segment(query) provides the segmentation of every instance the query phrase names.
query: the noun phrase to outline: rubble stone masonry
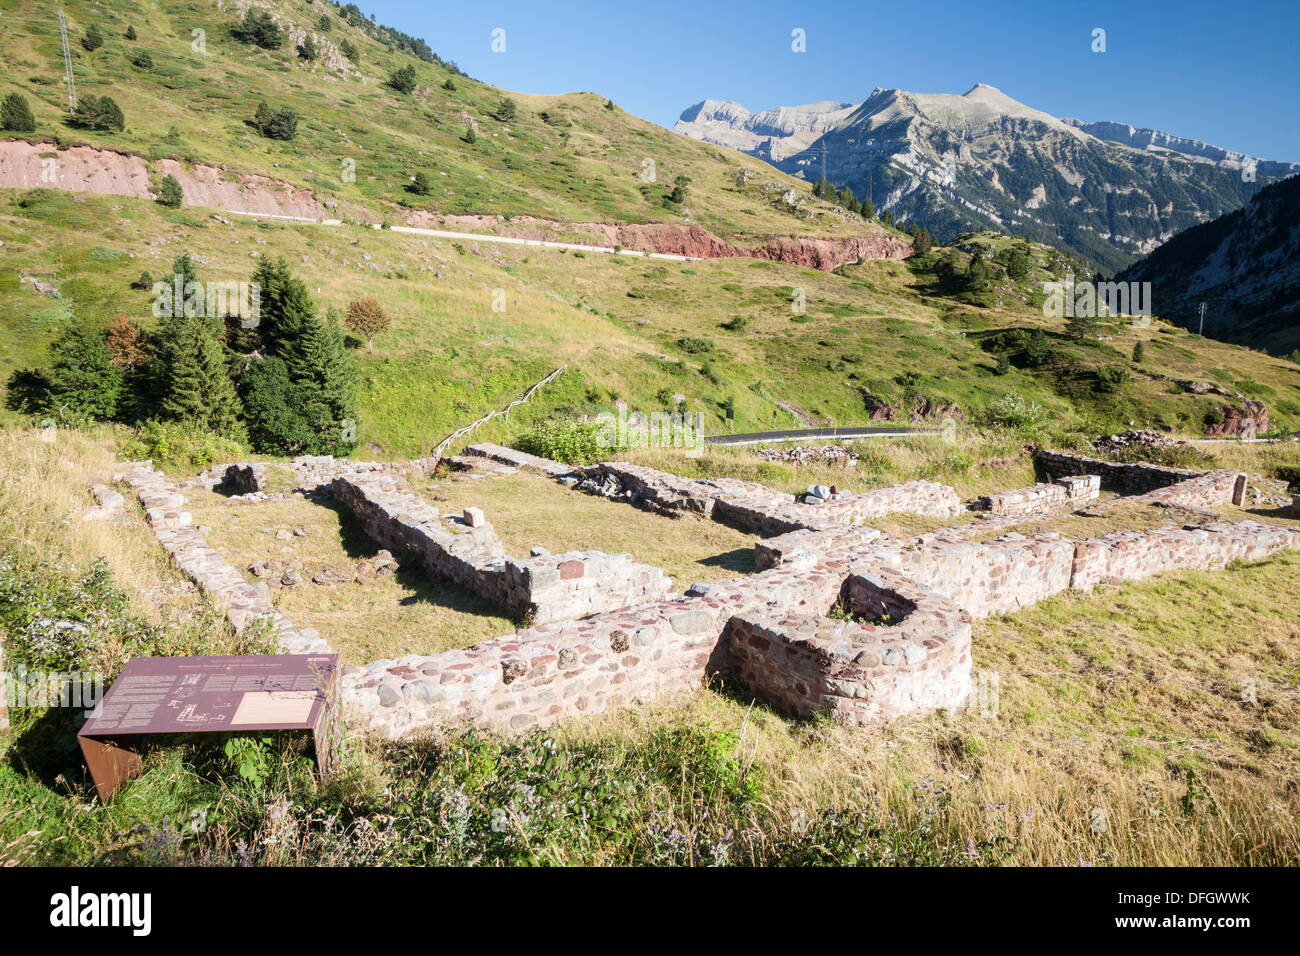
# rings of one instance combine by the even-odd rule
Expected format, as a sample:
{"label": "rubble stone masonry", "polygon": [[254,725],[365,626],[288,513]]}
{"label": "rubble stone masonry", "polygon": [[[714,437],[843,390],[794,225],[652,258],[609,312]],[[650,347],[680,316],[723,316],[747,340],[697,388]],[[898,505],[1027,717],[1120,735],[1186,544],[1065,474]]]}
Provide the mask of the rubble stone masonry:
{"label": "rubble stone masonry", "polygon": [[151,462],[125,464],[114,479],[124,481],[136,495],[145,511],[146,522],[183,572],[218,606],[223,607],[233,629],[239,634],[262,620],[270,619],[274,628],[279,653],[304,654],[328,652],[330,648],[314,629],[295,627],[291,621],[273,607],[265,586],[250,585],[217,551],[208,546],[202,534],[193,527],[186,500],[166,476],[153,470]]}
{"label": "rubble stone masonry", "polygon": [[516,616],[540,624],[664,599],[672,593],[672,582],[660,569],[635,562],[629,553],[609,555],[595,550],[517,559],[507,556],[492,527],[476,513],[471,518],[441,516],[438,510],[403,489],[399,478],[374,472],[366,476],[336,477],[330,486],[335,497],[355,512],[367,533],[379,543],[414,554],[431,574],[454,582],[490,600]]}

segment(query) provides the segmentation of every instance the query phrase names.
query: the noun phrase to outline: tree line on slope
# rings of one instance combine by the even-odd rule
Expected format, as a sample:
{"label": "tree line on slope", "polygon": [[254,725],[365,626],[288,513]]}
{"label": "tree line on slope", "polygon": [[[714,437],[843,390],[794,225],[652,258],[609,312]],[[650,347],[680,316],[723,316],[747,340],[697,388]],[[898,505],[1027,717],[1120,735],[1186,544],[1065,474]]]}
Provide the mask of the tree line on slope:
{"label": "tree line on slope", "polygon": [[[147,430],[211,435],[266,454],[348,454],[356,445],[358,373],[346,342],[339,311],[331,308],[322,316],[303,282],[292,274],[283,259],[262,261],[252,275],[249,289],[257,289],[258,310],[252,315],[214,309],[188,252],[175,257],[172,275],[155,284],[146,272],[132,287],[153,290],[157,326],[149,331],[121,313],[109,325],[71,322],[50,346],[50,363],[42,370],[21,370],[10,377],[11,406],[73,424],[102,420],[142,426]],[[370,338],[387,328],[387,318],[375,302],[354,303],[348,324]]]}

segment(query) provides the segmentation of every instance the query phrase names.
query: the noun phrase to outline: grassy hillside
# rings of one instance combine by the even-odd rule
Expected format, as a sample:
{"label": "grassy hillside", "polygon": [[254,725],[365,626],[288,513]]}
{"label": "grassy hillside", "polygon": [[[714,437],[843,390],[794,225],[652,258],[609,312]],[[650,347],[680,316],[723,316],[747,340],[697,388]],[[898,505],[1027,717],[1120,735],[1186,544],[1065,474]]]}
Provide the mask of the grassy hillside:
{"label": "grassy hillside", "polygon": [[[16,370],[45,364],[47,343],[69,322],[106,322],[119,312],[150,326],[150,292],[129,288],[144,270],[159,278],[182,249],[194,254],[202,279],[247,280],[260,256],[284,256],[324,308],[370,294],[382,298],[394,320],[393,332],[378,337],[373,356],[354,340],[361,371],[361,456],[410,457],[428,451],[442,436],[513,399],[561,363],[570,369],[529,404],[473,437],[510,440],[535,421],[556,414],[596,414],[622,400],[635,410],[660,411],[684,395],[683,408],[704,411],[708,432],[724,431],[726,403],[734,402],[737,431],[804,422],[862,424],[872,401],[892,403],[901,421],[918,396],[934,405],[954,402],[977,418],[1013,392],[1041,409],[1028,424],[1046,429],[1098,430],[1150,425],[1196,434],[1228,399],[1186,392],[1169,379],[1204,380],[1266,402],[1282,427],[1300,427],[1300,365],[1204,338],[1157,321],[1141,329],[1122,319],[1106,322],[1100,339],[1079,343],[1065,337],[1064,320],[1044,318],[1033,284],[1048,276],[1054,252],[1037,246],[1035,271],[1025,283],[998,278],[979,296],[950,291],[942,270],[947,251],[905,261],[866,262],[829,273],[759,260],[727,259],[683,263],[476,243],[456,243],[354,226],[324,227],[235,220],[227,226],[194,209],[177,212],[140,200],[31,190],[0,195],[0,250],[8,267],[0,276],[0,364],[7,379]],[[1055,352],[1051,363],[997,370],[998,333],[1014,328],[1044,329]],[[1096,376],[1101,368],[1123,368],[1128,380],[1103,387]],[[38,277],[58,288],[59,297],[39,293],[19,275]],[[1129,361],[1138,340],[1147,352],[1142,365]],[[21,395],[9,389],[10,411],[22,411]],[[794,310],[802,291],[804,312]]]}
{"label": "grassy hillside", "polygon": [[[259,173],[311,189],[319,201],[354,204],[395,220],[416,210],[445,215],[468,213],[583,221],[696,223],[728,237],[774,234],[865,235],[879,230],[811,199],[808,185],[750,157],[690,140],[627,113],[594,92],[544,96],[511,93],[474,81],[442,62],[428,62],[373,39],[374,25],[353,26],[332,3],[268,0],[255,8],[270,11],[288,30],[307,31],[320,51],[317,62],[303,60],[288,40],[270,51],[231,36],[242,6],[192,0],[90,2],[77,0],[65,4],[79,96],[111,95],[125,112],[126,130],[108,134],[69,125],[56,10],[35,0],[0,0],[0,56],[5,64],[0,96],[16,89],[30,100],[38,128],[29,138],[85,143],[144,156],[218,165],[236,172]],[[263,99],[273,110],[293,108],[300,116],[295,139],[283,141],[263,137],[250,122]],[[386,83],[395,70],[410,66],[418,82],[412,93],[399,93]],[[664,204],[679,175],[690,179],[684,204]],[[97,50],[86,51],[79,39],[94,23],[106,40]],[[810,201],[796,215],[779,198],[791,188]],[[428,197],[407,190],[417,171],[423,171],[433,187]],[[499,119],[501,101],[509,96],[518,106],[514,120]],[[357,52],[353,61],[338,51],[345,42]],[[152,67],[135,65],[141,52],[148,52]],[[202,51],[195,50],[194,30],[202,30]],[[332,23],[328,32],[318,26],[322,14]],[[743,170],[749,173],[749,184],[735,184]],[[474,143],[465,142],[467,127],[476,131]],[[124,38],[132,26],[138,39]]]}

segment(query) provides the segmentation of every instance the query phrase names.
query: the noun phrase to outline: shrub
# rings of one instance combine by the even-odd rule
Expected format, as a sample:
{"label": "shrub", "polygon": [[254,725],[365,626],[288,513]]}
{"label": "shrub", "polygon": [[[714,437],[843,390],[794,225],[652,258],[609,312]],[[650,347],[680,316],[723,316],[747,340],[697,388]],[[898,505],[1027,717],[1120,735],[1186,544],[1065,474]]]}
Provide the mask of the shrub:
{"label": "shrub", "polygon": [[734,332],[742,332],[749,326],[749,318],[742,316],[735,316],[722,325],[722,328]]}
{"label": "shrub", "polygon": [[601,460],[608,444],[602,439],[602,426],[595,421],[582,422],[575,419],[552,419],[543,422],[516,440],[516,447],[525,452],[569,464],[590,464]]}
{"label": "shrub", "polygon": [[409,64],[391,73],[387,82],[390,87],[396,91],[405,94],[413,92],[417,84],[417,77],[414,67]]}
{"label": "shrub", "polygon": [[426,196],[430,193],[431,189],[430,183],[426,174],[422,171],[417,171],[414,176],[410,187],[410,191],[417,195]]}
{"label": "shrub", "polygon": [[991,425],[1019,429],[1032,429],[1041,427],[1047,420],[1048,412],[1040,405],[1025,398],[1013,390],[1006,393],[988,409],[985,416],[986,422]]}
{"label": "shrub", "polygon": [[75,124],[81,127],[102,131],[123,131],[125,124],[123,112],[113,99],[107,96],[99,97],[91,95],[79,99],[77,111],[74,117]]}
{"label": "shrub", "polygon": [[698,354],[711,351],[715,344],[709,339],[688,336],[679,339],[678,344],[685,352],[692,354]]}
{"label": "shrub", "polygon": [[508,123],[514,121],[517,115],[517,104],[510,98],[504,98],[498,105],[495,112],[495,116],[499,121]]}
{"label": "shrub", "polygon": [[319,56],[318,50],[313,40],[310,35],[305,35],[302,43],[297,46],[297,53],[298,57],[309,62],[313,62],[317,60]]}
{"label": "shrub", "polygon": [[137,67],[144,70],[152,70],[154,65],[151,54],[146,50],[142,50],[132,57],[131,62]]}
{"label": "shrub", "polygon": [[454,80],[449,76],[443,85],[444,90],[451,92],[455,92],[457,88]]}
{"label": "shrub", "polygon": [[178,179],[172,174],[166,174],[161,182],[158,201],[163,205],[170,207],[178,207],[182,205],[184,196],[182,186]]}
{"label": "shrub", "polygon": [[339,50],[350,62],[357,63],[359,60],[359,52],[351,42],[345,38],[339,44]]}
{"label": "shrub", "polygon": [[283,43],[285,38],[282,30],[267,11],[257,11],[250,7],[246,12],[243,20],[231,28],[231,33],[236,39],[253,44],[264,49],[278,49]]}
{"label": "shrub", "polygon": [[133,25],[129,25],[124,35],[126,40],[135,41],[137,38],[137,34]]}
{"label": "shrub", "polygon": [[91,24],[81,39],[82,46],[88,51],[93,51],[102,46],[104,42],[104,38],[97,25]]}
{"label": "shrub", "polygon": [[284,140],[290,140],[296,137],[298,117],[297,112],[290,108],[286,108],[276,111],[271,109],[268,103],[264,100],[259,104],[253,120],[253,124],[261,134],[269,138]]}
{"label": "shrub", "polygon": [[35,120],[26,100],[21,94],[15,92],[7,94],[0,103],[0,127],[9,130],[20,132],[30,132],[35,130]]}
{"label": "shrub", "polygon": [[475,143],[477,138],[476,134],[472,126],[467,126],[464,134],[462,138],[463,141],[469,144]]}
{"label": "shrub", "polygon": [[214,433],[199,424],[188,422],[148,421],[135,431],[134,436],[123,443],[122,454],[130,460],[152,459],[161,466],[188,469],[202,469],[216,462],[238,460],[244,456],[244,448],[236,441]]}

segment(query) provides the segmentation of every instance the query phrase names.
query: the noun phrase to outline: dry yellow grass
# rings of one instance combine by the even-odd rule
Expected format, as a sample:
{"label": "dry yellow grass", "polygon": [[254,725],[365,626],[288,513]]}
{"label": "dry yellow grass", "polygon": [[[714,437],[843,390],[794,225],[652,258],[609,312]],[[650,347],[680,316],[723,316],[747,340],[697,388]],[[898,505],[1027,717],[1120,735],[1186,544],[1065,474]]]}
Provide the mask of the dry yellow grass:
{"label": "dry yellow grass", "polygon": [[[455,585],[432,577],[418,566],[408,566],[392,576],[330,586],[311,584],[312,575],[327,567],[345,570],[376,554],[380,547],[364,533],[350,511],[297,498],[248,504],[234,503],[220,494],[199,489],[186,489],[195,523],[204,526],[206,540],[250,581],[258,580],[246,569],[254,562],[266,560],[301,561],[304,583],[272,592],[273,603],[298,626],[316,628],[347,664],[361,664],[383,657],[433,653],[465,646],[513,631],[515,625],[494,605]],[[279,540],[275,532],[302,528],[307,534]]]}
{"label": "dry yellow grass", "polygon": [[608,553],[630,552],[640,562],[663,568],[680,591],[694,582],[723,579],[753,572],[753,548],[756,537],[694,514],[670,518],[565,487],[538,475],[522,474],[476,479],[448,477],[421,488],[420,494],[444,512],[457,513],[469,505],[482,508],[509,553],[527,557],[530,547],[541,546],[553,552],[596,549]]}

